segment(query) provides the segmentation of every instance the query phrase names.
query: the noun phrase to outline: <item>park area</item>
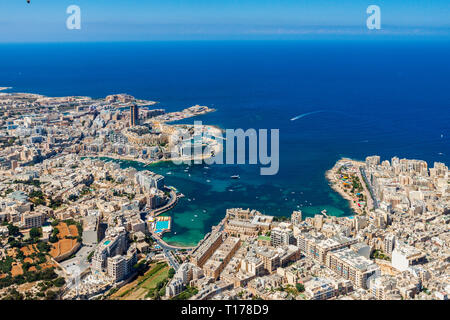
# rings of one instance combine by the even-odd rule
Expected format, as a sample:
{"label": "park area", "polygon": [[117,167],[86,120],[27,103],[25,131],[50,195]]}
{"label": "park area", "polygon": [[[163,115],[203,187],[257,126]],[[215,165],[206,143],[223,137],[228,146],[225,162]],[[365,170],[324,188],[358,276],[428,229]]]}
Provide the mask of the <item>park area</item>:
{"label": "park area", "polygon": [[131,282],[125,285],[116,292],[111,295],[109,299],[128,300],[141,300],[147,298],[155,298],[155,296],[160,295],[160,291],[166,283],[169,277],[169,271],[170,267],[164,262],[160,262],[158,263],[152,263],[149,270],[143,275]]}

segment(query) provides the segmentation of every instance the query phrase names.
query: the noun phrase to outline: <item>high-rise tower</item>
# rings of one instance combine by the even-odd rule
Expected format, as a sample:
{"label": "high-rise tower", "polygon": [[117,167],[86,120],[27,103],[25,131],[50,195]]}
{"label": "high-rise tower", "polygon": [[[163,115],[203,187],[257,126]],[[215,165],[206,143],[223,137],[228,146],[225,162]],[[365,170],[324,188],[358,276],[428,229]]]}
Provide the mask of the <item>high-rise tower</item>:
{"label": "high-rise tower", "polygon": [[139,124],[139,107],[135,104],[134,104],[130,106],[130,125],[131,127],[135,126]]}

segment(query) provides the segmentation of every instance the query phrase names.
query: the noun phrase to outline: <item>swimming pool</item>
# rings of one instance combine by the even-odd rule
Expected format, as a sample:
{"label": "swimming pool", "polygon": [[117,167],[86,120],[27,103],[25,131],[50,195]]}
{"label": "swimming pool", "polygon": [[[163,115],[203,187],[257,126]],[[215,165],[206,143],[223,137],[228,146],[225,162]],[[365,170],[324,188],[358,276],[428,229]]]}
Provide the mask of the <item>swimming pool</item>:
{"label": "swimming pool", "polygon": [[166,221],[158,221],[156,222],[155,231],[157,233],[159,233],[167,229],[169,229],[169,222],[168,220]]}

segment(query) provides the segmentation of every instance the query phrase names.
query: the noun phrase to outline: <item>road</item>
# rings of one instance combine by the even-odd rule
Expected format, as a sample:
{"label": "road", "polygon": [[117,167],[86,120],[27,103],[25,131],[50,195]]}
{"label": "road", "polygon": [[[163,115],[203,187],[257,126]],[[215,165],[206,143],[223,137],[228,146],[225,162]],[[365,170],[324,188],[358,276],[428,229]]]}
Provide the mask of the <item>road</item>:
{"label": "road", "polygon": [[[174,256],[174,251],[176,255],[176,251],[181,250],[168,245],[157,236],[153,235],[152,233],[152,237],[156,242],[162,249],[165,256],[168,260],[171,267],[173,267],[175,271],[179,269],[179,263]],[[190,249],[185,249],[188,250]]]}
{"label": "road", "polygon": [[370,208],[377,209],[378,207],[378,203],[373,190],[368,180],[365,171],[364,167],[360,167],[359,174],[362,184],[363,187],[366,193],[370,194],[370,199],[368,199],[368,206],[370,210]]}
{"label": "road", "polygon": [[89,253],[95,250],[95,246],[90,245],[86,245],[84,244],[76,253],[74,258],[69,259],[62,262],[59,264],[65,269],[67,269],[75,266],[79,268],[80,272],[81,273],[85,271],[90,265],[90,264],[87,260],[87,255],[88,257]]}

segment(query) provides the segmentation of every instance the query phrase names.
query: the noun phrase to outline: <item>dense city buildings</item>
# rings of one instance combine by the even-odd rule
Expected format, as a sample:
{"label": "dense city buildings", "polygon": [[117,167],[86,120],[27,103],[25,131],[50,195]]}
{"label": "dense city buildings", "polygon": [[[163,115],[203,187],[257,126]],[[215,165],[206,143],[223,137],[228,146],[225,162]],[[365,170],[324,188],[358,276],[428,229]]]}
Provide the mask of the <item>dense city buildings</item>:
{"label": "dense city buildings", "polygon": [[[311,216],[297,209],[288,217],[241,208],[228,208],[220,222],[193,248],[166,243],[162,234],[171,231],[173,216],[160,215],[175,207],[184,195],[174,186],[168,186],[165,176],[149,170],[147,165],[166,160],[193,160],[186,141],[194,140],[194,126],[168,123],[215,110],[197,105],[179,112],[166,113],[161,109],[153,109],[154,102],[139,100],[125,94],[111,95],[103,99],[80,97],[51,98],[33,94],[8,93],[0,95],[1,120],[0,151],[0,297],[8,297],[11,289],[26,290],[32,299],[42,298],[54,290],[61,299],[285,299],[293,300],[354,299],[448,299],[450,285],[448,277],[450,204],[450,172],[444,163],[435,163],[430,168],[425,161],[394,158],[382,161],[379,156],[370,156],[363,162],[342,158],[326,175],[331,187],[349,202],[354,212],[353,216],[335,217],[322,210]],[[206,137],[199,143],[219,152],[219,145],[215,139]],[[140,161],[142,168],[123,167],[115,159]],[[41,292],[42,282],[52,278],[56,286]],[[220,129],[203,125],[201,129],[216,134]]]}

